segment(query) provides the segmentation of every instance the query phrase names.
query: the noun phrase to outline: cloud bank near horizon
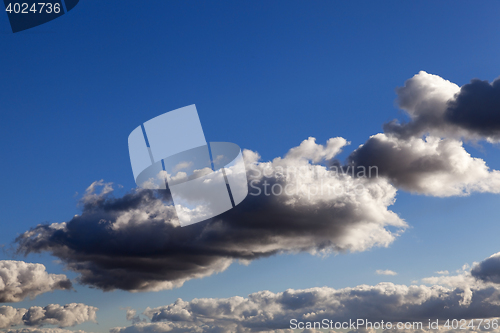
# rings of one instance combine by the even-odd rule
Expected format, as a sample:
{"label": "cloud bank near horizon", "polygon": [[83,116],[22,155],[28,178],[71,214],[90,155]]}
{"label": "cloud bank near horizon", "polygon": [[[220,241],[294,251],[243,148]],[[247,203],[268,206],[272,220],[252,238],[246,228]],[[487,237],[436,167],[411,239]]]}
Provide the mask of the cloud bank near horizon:
{"label": "cloud bank near horizon", "polygon": [[[498,254],[473,265],[471,270],[467,264],[455,275],[441,275],[422,279],[423,285],[398,285],[390,282],[337,289],[326,287],[319,287],[299,290],[289,289],[283,292],[260,291],[244,297],[237,296],[226,298],[204,298],[187,301],[180,299],[169,305],[146,309],[141,315],[146,318],[141,319],[134,310],[128,309],[127,318],[134,321],[131,326],[111,329],[111,333],[164,332],[243,332],[293,332],[286,329],[290,326],[290,319],[306,322],[320,322],[325,318],[339,323],[360,318],[373,322],[422,322],[427,325],[429,319],[433,320],[438,319],[443,323],[450,318],[470,319],[497,318],[500,310],[500,283],[493,283],[484,278],[477,278],[474,272],[489,264],[488,260],[499,257]],[[406,332],[422,332],[422,330],[406,330]],[[444,327],[440,327],[440,331],[448,331]]]}
{"label": "cloud bank near horizon", "polygon": [[[320,322],[325,318],[338,322],[353,320],[360,318],[373,322],[425,322],[439,318],[441,323],[450,318],[476,319],[489,318],[498,318],[500,302],[500,282],[492,282],[497,274],[499,253],[469,267],[465,265],[454,275],[447,275],[437,272],[438,276],[423,278],[420,285],[398,285],[390,282],[337,289],[326,287],[320,287],[295,290],[291,289],[281,292],[260,291],[244,297],[236,296],[225,298],[204,298],[187,301],[180,299],[171,304],[147,309],[139,315],[135,309],[126,308],[126,319],[132,322],[130,326],[110,328],[110,333],[161,333],[165,332],[230,333],[234,332],[245,333],[255,332],[292,333],[290,329],[290,319],[306,322]],[[87,321],[95,321],[95,308],[80,304],[71,304],[66,306],[50,305],[44,308],[16,309],[9,307],[0,307],[0,322],[5,329],[12,325],[23,324],[27,326],[49,324],[67,327]],[[5,330],[11,333],[67,333],[71,332],[60,328],[26,328]],[[423,327],[423,329],[389,330],[384,332],[418,333],[437,332]],[[371,329],[357,329],[350,333],[376,333]],[[437,331],[444,333],[454,333],[458,332],[441,326]],[[467,332],[481,332],[485,329],[468,329]],[[304,330],[305,333],[321,332],[317,330]],[[489,332],[498,333],[500,329],[488,329]],[[485,271],[484,267],[495,268]],[[337,329],[328,332],[339,333]]]}

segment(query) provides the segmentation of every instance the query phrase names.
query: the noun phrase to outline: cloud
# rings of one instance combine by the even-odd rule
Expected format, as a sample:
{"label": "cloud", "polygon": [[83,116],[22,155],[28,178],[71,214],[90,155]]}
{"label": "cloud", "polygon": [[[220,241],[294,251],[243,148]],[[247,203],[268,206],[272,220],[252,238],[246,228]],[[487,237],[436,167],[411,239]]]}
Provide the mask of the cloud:
{"label": "cloud", "polygon": [[394,120],[384,125],[384,132],[372,136],[349,156],[348,163],[356,167],[378,166],[379,176],[388,178],[393,185],[400,189],[414,193],[443,197],[462,195],[468,195],[473,192],[481,192],[500,193],[500,171],[489,169],[484,160],[472,157],[464,148],[461,140],[498,142],[500,137],[500,81],[496,80],[491,84],[485,81],[474,80],[470,83],[460,87],[438,76],[422,71],[407,81],[403,87],[397,89],[397,105],[409,115],[410,121],[404,123]]}
{"label": "cloud", "polygon": [[131,321],[133,324],[142,322],[146,319],[141,319],[139,315],[137,315],[137,311],[136,310],[129,307],[128,307],[124,309],[126,312],[126,320]]}
{"label": "cloud", "polygon": [[22,319],[24,314],[27,310],[22,308],[21,309],[17,309],[9,306],[0,306],[0,328],[5,328],[17,325],[22,323]]}
{"label": "cloud", "polygon": [[[47,251],[61,259],[69,269],[80,273],[79,282],[105,290],[120,289],[132,291],[161,290],[180,286],[189,279],[199,278],[223,271],[236,260],[245,262],[285,252],[290,253],[300,252],[319,253],[364,251],[376,246],[387,246],[406,228],[406,223],[388,208],[395,200],[396,189],[384,178],[372,179],[340,174],[330,170],[321,162],[334,157],[348,143],[342,138],[331,138],[325,146],[317,144],[314,138],[310,138],[288,152],[283,158],[279,157],[269,162],[259,162],[259,154],[244,150],[250,184],[250,195],[235,208],[209,221],[181,228],[177,219],[167,191],[136,190],[118,199],[110,195],[110,186],[102,182],[91,184],[84,198],[83,212],[67,222],[36,226],[17,238],[18,251],[25,254]],[[104,193],[96,193],[98,186],[104,187]],[[278,189],[283,189],[281,195],[273,195]]]}
{"label": "cloud", "polygon": [[495,283],[500,284],[500,252],[499,252],[482,261],[474,266],[471,271],[472,276],[483,281],[487,282],[491,282]]}
{"label": "cloud", "polygon": [[443,270],[439,271],[436,271],[436,274],[444,275],[448,275],[449,273],[449,271],[447,270]]}
{"label": "cloud", "polygon": [[33,298],[40,294],[51,291],[58,290],[68,290],[73,287],[70,281],[64,274],[48,274],[44,265],[40,264],[27,263],[22,261],[2,260],[0,263],[0,302],[18,302],[27,297]]}
{"label": "cloud", "polygon": [[[248,168],[250,195],[235,208],[207,222],[181,229],[168,191],[156,190],[135,190],[121,198],[112,198],[112,185],[101,181],[93,183],[84,194],[82,213],[65,222],[38,226],[17,237],[18,252],[26,254],[48,251],[62,260],[67,268],[80,273],[79,282],[105,290],[122,289],[132,291],[162,290],[181,286],[187,280],[204,277],[223,271],[235,261],[245,262],[277,254],[302,252],[319,253],[364,251],[377,246],[387,246],[406,228],[406,223],[387,207],[395,202],[396,188],[415,193],[442,197],[464,195],[474,192],[500,193],[500,171],[490,169],[482,159],[472,157],[464,148],[460,139],[477,140],[482,139],[493,140],[495,136],[474,130],[474,126],[462,121],[473,103],[483,103],[475,96],[484,90],[488,94],[487,103],[478,106],[486,115],[497,100],[493,97],[498,85],[497,80],[487,87],[474,81],[462,88],[435,75],[420,72],[398,89],[398,104],[410,116],[410,122],[402,124],[394,121],[384,126],[385,132],[371,137],[348,157],[349,164],[334,170],[340,164],[333,160],[348,143],[344,138],[332,138],[324,145],[317,144],[314,138],[307,139],[284,156],[262,163],[257,153],[245,149],[244,158]],[[349,166],[354,171],[376,169],[375,178],[346,172]]]}
{"label": "cloud", "polygon": [[410,119],[408,123],[400,123],[395,120],[384,125],[384,132],[406,139],[410,137],[419,137],[427,134],[432,136],[471,140],[485,140],[495,142],[500,139],[500,87],[500,80],[496,80],[491,83],[475,79],[461,87],[438,76],[422,71],[407,81],[404,86],[396,90],[398,96],[397,103],[400,108],[406,112]]}
{"label": "cloud", "polygon": [[442,139],[435,137],[401,139],[395,136],[380,133],[370,137],[367,142],[354,151],[349,157],[349,161],[355,168],[377,166],[379,176],[387,178],[394,186],[409,192],[442,197],[467,195],[473,192],[483,192],[500,193],[500,170],[490,170],[485,161],[479,158],[473,158],[463,147],[462,142],[452,139]]}
{"label": "cloud", "polygon": [[16,329],[9,329],[2,331],[5,333],[86,333],[85,331],[81,330],[70,330],[59,328],[18,328]]}
{"label": "cloud", "polygon": [[[236,296],[228,298],[204,298],[187,301],[180,299],[169,305],[153,308],[147,308],[143,313],[152,322],[136,324],[125,328],[114,328],[111,333],[168,332],[276,332],[280,330],[286,331],[290,326],[290,320],[295,319],[299,322],[320,322],[325,318],[334,322],[342,322],[361,318],[371,322],[422,322],[425,326],[431,320],[439,319],[442,326],[446,319],[458,318],[467,320],[481,318],[496,318],[500,310],[500,289],[491,284],[477,280],[466,270],[454,276],[445,276],[426,278],[424,282],[432,285],[399,285],[391,283],[381,283],[373,286],[365,285],[350,288],[336,289],[324,287],[297,290],[291,289],[281,292],[260,291],[244,297]],[[355,331],[362,332],[372,331],[365,329]],[[406,330],[410,332],[419,330]]]}
{"label": "cloud", "polygon": [[34,326],[39,326],[48,324],[51,325],[56,325],[60,327],[69,327],[89,321],[96,322],[96,314],[97,308],[80,303],[72,303],[63,306],[56,304],[50,304],[43,308],[38,306],[30,307],[23,317],[23,321],[25,325]]}
{"label": "cloud", "polygon": [[29,326],[55,325],[61,327],[69,327],[89,321],[96,322],[96,309],[98,308],[79,303],[73,303],[62,306],[57,304],[50,304],[45,307],[33,306],[28,309],[22,308],[15,308],[8,306],[0,306],[0,328],[8,328],[14,326],[23,324]]}
{"label": "cloud", "polygon": [[[471,274],[469,270],[469,265],[464,266],[462,271],[458,271],[459,274],[451,276],[443,276],[443,275],[424,278],[422,282],[433,285],[444,285],[453,288],[458,288],[462,290],[461,294],[462,298],[458,303],[462,306],[467,306],[471,303],[473,295],[475,289],[485,289],[491,286],[476,280]],[[495,295],[499,294],[495,291]]]}
{"label": "cloud", "polygon": [[[233,323],[227,322],[222,326],[197,324],[191,323],[169,322],[157,322],[155,323],[141,323],[126,327],[116,327],[111,329],[109,333],[187,333],[208,333],[206,332],[215,333],[240,333],[251,332],[250,330],[243,328],[239,325]],[[296,331],[289,329],[274,329],[270,330],[259,330],[260,333],[295,333]],[[303,330],[302,333],[336,333],[332,330],[330,331]]]}
{"label": "cloud", "polygon": [[396,90],[398,97],[396,101],[398,106],[409,116],[410,122],[400,124],[396,119],[384,125],[384,133],[393,134],[403,139],[407,139],[411,137],[420,137],[427,134],[432,136],[445,137],[466,135],[467,133],[458,131],[457,127],[446,122],[445,116],[448,104],[460,90],[459,86],[438,76],[421,71],[413,77],[405,82],[404,86]]}
{"label": "cloud", "polygon": [[397,275],[397,273],[391,270],[376,270],[375,274],[376,273],[378,275],[388,275],[393,276]]}
{"label": "cloud", "polygon": [[[178,333],[182,332],[189,333],[201,333],[206,332],[204,327],[199,327],[198,325],[194,324],[173,323],[167,322],[162,322],[158,323],[140,323],[127,327],[117,327],[110,329],[110,333],[162,333],[166,332],[171,333]],[[231,326],[236,328],[236,325]],[[216,330],[212,331],[216,333]]]}
{"label": "cloud", "polygon": [[500,137],[500,80],[498,79],[490,83],[476,79],[463,86],[453,100],[450,101],[445,114],[445,119],[451,123],[471,134],[486,138],[490,141],[498,141]]}
{"label": "cloud", "polygon": [[188,162],[184,161],[179,163],[173,168],[172,172],[173,171],[174,172],[192,167],[193,163],[194,162]]}

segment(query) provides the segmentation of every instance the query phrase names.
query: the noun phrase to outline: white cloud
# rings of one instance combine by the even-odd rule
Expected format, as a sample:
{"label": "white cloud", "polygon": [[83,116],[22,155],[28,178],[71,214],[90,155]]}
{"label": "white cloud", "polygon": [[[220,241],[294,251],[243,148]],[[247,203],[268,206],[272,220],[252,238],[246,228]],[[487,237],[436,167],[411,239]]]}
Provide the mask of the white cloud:
{"label": "white cloud", "polygon": [[473,192],[481,192],[500,193],[500,170],[490,170],[485,161],[479,158],[473,158],[463,147],[462,142],[452,139],[441,139],[434,137],[401,139],[395,136],[380,133],[373,136],[364,144],[351,154],[350,159],[355,165],[367,167],[373,165],[378,166],[379,175],[388,179],[397,187],[410,192],[441,197],[468,195]]}
{"label": "white cloud", "polygon": [[60,327],[68,327],[90,321],[92,322],[96,322],[96,314],[97,308],[80,303],[71,303],[63,306],[56,304],[50,304],[43,308],[38,306],[30,307],[24,315],[23,320],[25,325],[35,326],[46,325],[56,325]]}
{"label": "white cloud", "polygon": [[0,302],[18,302],[27,297],[33,298],[38,295],[43,293],[60,289],[72,289],[70,280],[64,274],[48,274],[44,265],[40,264],[27,263],[22,261],[2,260],[0,263]]}
{"label": "white cloud", "polygon": [[448,275],[449,273],[449,271],[447,270],[443,270],[439,271],[436,271],[436,274],[444,275]]}
{"label": "white cloud", "polygon": [[313,163],[317,163],[323,160],[327,160],[331,159],[335,156],[340,153],[343,147],[350,144],[350,142],[347,142],[344,138],[338,137],[334,138],[330,138],[327,142],[326,146],[319,145],[315,143],[316,138],[310,137],[308,139],[303,141],[300,145],[289,150],[289,151],[285,157],[285,159],[290,160],[309,160],[313,162]]}
{"label": "white cloud", "polygon": [[0,328],[7,328],[13,326],[18,325],[22,323],[22,319],[24,314],[27,310],[22,308],[21,309],[17,309],[9,306],[0,306]]}
{"label": "white cloud", "polygon": [[0,328],[8,328],[14,326],[23,324],[29,326],[55,325],[61,327],[68,327],[90,321],[92,322],[96,322],[96,311],[99,310],[95,307],[79,303],[73,303],[62,306],[57,304],[50,304],[45,307],[34,306],[27,309],[23,308],[14,308],[10,306],[0,306]]}
{"label": "white cloud", "polygon": [[376,270],[375,274],[376,273],[378,275],[388,275],[393,276],[397,275],[397,273],[391,270]]}
{"label": "white cloud", "polygon": [[359,318],[374,322],[383,320],[387,322],[410,321],[421,321],[427,323],[428,319],[464,318],[465,319],[497,316],[500,309],[499,301],[499,290],[478,287],[472,289],[472,295],[468,302],[464,302],[464,290],[457,287],[448,288],[440,285],[414,285],[408,286],[389,283],[381,283],[375,286],[363,285],[352,288],[335,289],[326,287],[297,290],[290,289],[284,292],[277,293],[263,291],[252,294],[245,298],[237,296],[228,298],[215,299],[211,298],[197,299],[188,302],[180,299],[170,305],[154,308],[148,308],[143,312],[152,322],[133,325],[126,328],[115,328],[111,333],[127,333],[165,331],[189,327],[196,328],[195,332],[271,332],[281,329],[285,330],[290,327],[290,319],[294,318],[304,322],[319,322],[325,318],[335,321],[343,321]]}
{"label": "white cloud", "polygon": [[180,162],[176,165],[174,167],[172,171],[174,173],[179,171],[185,169],[189,168],[193,166],[193,162],[192,162],[182,161],[184,162]]}
{"label": "white cloud", "polygon": [[88,333],[82,330],[71,330],[59,328],[36,328],[28,327],[26,328],[9,329],[2,331],[5,333]]}
{"label": "white cloud", "polygon": [[[246,297],[235,296],[228,298],[204,298],[187,301],[180,299],[169,305],[146,309],[143,313],[151,322],[144,322],[126,327],[112,329],[110,333],[187,332],[198,332],[202,333],[215,332],[227,333],[232,332],[286,332],[290,326],[290,319],[305,322],[321,322],[324,318],[338,322],[361,318],[373,322],[422,322],[424,326],[419,330],[388,330],[383,333],[398,332],[407,333],[436,331],[427,329],[428,321],[439,319],[440,326],[438,331],[444,333],[458,333],[464,330],[453,330],[443,326],[447,319],[459,318],[466,320],[488,318],[497,320],[500,312],[500,285],[476,279],[472,276],[468,265],[464,265],[457,275],[430,277],[422,280],[426,285],[399,285],[391,283],[381,283],[373,286],[365,285],[350,288],[336,289],[325,287],[297,290],[289,289],[283,292],[275,293],[265,290],[251,294]],[[498,329],[477,329],[478,321],[475,329],[467,328],[468,333],[485,331],[500,332]],[[373,329],[362,328],[349,333],[376,333]],[[476,262],[471,269],[478,267]]]}

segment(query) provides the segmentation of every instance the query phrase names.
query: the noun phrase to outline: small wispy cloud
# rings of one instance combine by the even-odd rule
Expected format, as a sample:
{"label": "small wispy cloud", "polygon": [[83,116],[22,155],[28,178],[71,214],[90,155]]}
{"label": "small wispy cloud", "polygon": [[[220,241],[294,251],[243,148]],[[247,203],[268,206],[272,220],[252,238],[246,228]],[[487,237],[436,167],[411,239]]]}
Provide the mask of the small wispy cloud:
{"label": "small wispy cloud", "polygon": [[376,273],[378,275],[388,275],[392,276],[397,275],[397,273],[391,270],[376,270],[375,274]]}
{"label": "small wispy cloud", "polygon": [[448,275],[449,273],[449,271],[447,270],[442,270],[441,271],[437,271],[434,273],[438,274],[443,275]]}
{"label": "small wispy cloud", "polygon": [[192,167],[193,163],[192,162],[188,162],[184,161],[179,163],[178,163],[172,170],[174,173],[181,170],[187,169],[191,167]]}

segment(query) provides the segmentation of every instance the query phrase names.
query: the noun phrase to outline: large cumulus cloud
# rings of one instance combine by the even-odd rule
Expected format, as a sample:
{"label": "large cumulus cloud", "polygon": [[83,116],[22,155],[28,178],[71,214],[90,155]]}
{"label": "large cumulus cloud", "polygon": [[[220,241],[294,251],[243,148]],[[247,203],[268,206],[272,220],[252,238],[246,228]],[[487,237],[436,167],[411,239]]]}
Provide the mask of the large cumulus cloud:
{"label": "large cumulus cloud", "polygon": [[500,171],[489,169],[484,160],[472,157],[464,148],[462,140],[478,141],[483,139],[494,143],[500,139],[500,81],[496,80],[491,84],[485,81],[474,80],[469,84],[460,87],[438,76],[421,72],[405,82],[405,87],[397,89],[397,105],[409,115],[410,121],[402,123],[395,120],[384,125],[384,132],[372,136],[349,156],[348,162],[355,166],[377,165],[380,175],[389,179],[392,184],[401,189],[415,193],[442,197],[460,195],[467,195],[473,192],[483,192],[500,193]]}
{"label": "large cumulus cloud", "polygon": [[[38,226],[20,236],[17,240],[19,252],[27,253],[47,251],[60,258],[70,269],[80,273],[80,282],[106,290],[118,288],[133,291],[169,289],[181,285],[187,280],[201,277],[225,270],[234,260],[248,261],[284,252],[308,251],[312,253],[323,252],[363,251],[376,246],[388,246],[406,226],[405,222],[387,208],[394,203],[396,190],[385,178],[372,179],[340,174],[329,169],[321,162],[334,157],[347,142],[341,138],[330,139],[325,146],[317,144],[312,137],[280,158],[267,162],[259,162],[259,154],[249,151],[244,152],[251,182],[250,195],[237,207],[209,221],[181,228],[166,191],[136,190],[119,199],[110,196],[111,188],[103,183],[93,184],[86,193],[82,213],[67,222]],[[288,190],[279,195],[267,195],[279,186]],[[102,194],[96,193],[97,185],[105,186]]]}
{"label": "large cumulus cloud", "polygon": [[58,304],[50,304],[44,307],[34,306],[27,309],[23,308],[15,308],[8,306],[0,306],[0,328],[7,328],[18,325],[34,326],[53,325],[60,327],[68,327],[90,321],[95,323],[97,308],[80,303],[73,303],[62,306]]}
{"label": "large cumulus cloud", "polygon": [[11,302],[18,302],[27,297],[34,297],[43,293],[60,289],[65,290],[71,289],[72,285],[69,279],[64,274],[50,274],[46,272],[45,266],[41,264],[27,263],[22,261],[2,260],[0,263],[0,303]]}

